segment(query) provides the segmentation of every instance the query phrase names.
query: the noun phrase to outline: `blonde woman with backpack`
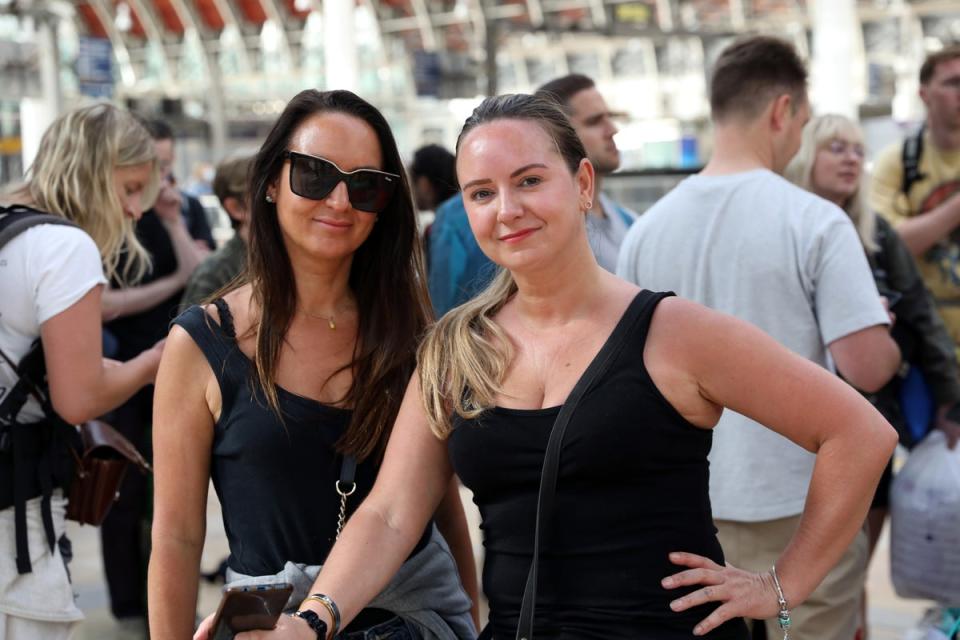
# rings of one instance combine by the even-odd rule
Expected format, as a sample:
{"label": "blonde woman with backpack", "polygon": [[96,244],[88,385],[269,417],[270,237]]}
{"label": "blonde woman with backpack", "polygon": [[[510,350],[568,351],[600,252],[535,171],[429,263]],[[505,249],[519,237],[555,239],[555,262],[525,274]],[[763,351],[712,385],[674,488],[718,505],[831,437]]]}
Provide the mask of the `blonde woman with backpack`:
{"label": "blonde woman with backpack", "polygon": [[[90,420],[119,405],[155,377],[162,348],[158,345],[124,364],[103,359],[101,297],[109,276],[134,281],[148,265],[133,232],[133,223],[153,198],[157,182],[156,160],[151,138],[131,114],[105,103],[72,110],[58,118],[46,131],[25,182],[0,196],[0,224],[10,233],[15,225],[30,226],[0,247],[0,352],[0,452],[0,639],[57,640],[70,637],[82,614],[75,605],[67,571],[56,542],[64,535],[66,503],[64,489],[72,475],[69,443],[74,436],[52,413],[70,425]],[[21,378],[16,369],[31,353],[46,372],[48,406],[44,408],[30,390],[17,385]],[[119,256],[125,246],[130,255],[125,271],[117,273]],[[42,356],[35,348],[41,342]]]}

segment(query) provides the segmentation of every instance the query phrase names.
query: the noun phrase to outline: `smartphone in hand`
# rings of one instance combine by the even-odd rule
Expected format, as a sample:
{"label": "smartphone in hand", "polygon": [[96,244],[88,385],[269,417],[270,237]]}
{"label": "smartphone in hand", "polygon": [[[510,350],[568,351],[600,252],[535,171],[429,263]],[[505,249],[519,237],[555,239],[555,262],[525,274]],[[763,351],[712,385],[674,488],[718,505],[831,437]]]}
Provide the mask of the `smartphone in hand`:
{"label": "smartphone in hand", "polygon": [[211,636],[212,640],[232,640],[237,633],[244,631],[273,629],[285,607],[293,589],[291,584],[284,583],[227,588],[224,593],[214,619]]}

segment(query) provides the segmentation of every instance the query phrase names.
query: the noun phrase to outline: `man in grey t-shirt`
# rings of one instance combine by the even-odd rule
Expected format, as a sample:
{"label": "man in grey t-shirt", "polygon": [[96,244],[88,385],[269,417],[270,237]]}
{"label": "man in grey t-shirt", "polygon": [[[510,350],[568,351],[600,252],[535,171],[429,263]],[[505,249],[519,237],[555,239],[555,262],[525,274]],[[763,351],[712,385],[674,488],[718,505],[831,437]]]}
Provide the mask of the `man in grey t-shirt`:
{"label": "man in grey t-shirt", "polygon": [[[868,392],[881,388],[898,369],[901,354],[888,333],[888,320],[852,222],[839,208],[790,184],[779,175],[799,147],[802,128],[809,117],[804,66],[791,46],[775,38],[757,37],[736,42],[722,53],[714,70],[710,91],[715,140],[714,154],[702,173],[687,179],[645,213],[630,230],[621,250],[617,274],[648,289],[667,290],[753,323],[792,350],[825,368],[834,369],[853,385]],[[769,571],[799,527],[796,540],[804,538],[801,512],[822,507],[816,495],[808,492],[815,456],[774,432],[728,409],[715,427],[711,463],[710,492],[714,518],[727,562],[761,574]],[[866,536],[861,535],[812,595],[794,611],[790,637],[797,640],[852,640],[859,625],[860,601],[867,563]],[[789,603],[791,579],[786,564],[780,578]],[[775,620],[767,620],[768,638],[780,637]]]}
{"label": "man in grey t-shirt", "polygon": [[620,247],[629,227],[637,217],[635,213],[601,193],[602,178],[620,167],[620,155],[614,139],[617,129],[612,120],[613,115],[591,78],[578,74],[569,74],[546,83],[535,92],[539,96],[546,97],[558,103],[567,115],[583,144],[596,173],[594,199],[586,217],[588,238],[594,254],[601,267],[611,272],[615,270]]}

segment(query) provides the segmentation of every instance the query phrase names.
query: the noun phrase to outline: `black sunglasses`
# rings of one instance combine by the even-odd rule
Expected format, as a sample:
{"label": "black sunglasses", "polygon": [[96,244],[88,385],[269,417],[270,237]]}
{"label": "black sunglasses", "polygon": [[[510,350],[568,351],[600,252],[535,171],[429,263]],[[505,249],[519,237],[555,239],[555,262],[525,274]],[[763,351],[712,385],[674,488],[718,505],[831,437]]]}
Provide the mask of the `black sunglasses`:
{"label": "black sunglasses", "polygon": [[283,157],[291,162],[289,185],[294,194],[308,199],[317,200],[324,199],[341,181],[346,184],[351,205],[356,209],[370,213],[380,213],[387,207],[399,182],[400,175],[372,169],[361,169],[345,172],[330,160],[289,150],[284,152]]}

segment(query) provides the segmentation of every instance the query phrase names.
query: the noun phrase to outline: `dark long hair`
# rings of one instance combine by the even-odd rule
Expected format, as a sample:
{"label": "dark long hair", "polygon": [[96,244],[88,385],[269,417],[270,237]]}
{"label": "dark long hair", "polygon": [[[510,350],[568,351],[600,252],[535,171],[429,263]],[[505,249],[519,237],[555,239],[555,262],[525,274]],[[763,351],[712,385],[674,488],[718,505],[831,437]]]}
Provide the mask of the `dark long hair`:
{"label": "dark long hair", "polygon": [[305,90],[296,95],[287,105],[261,147],[251,168],[250,199],[251,224],[248,273],[254,301],[259,307],[259,317],[251,332],[256,331],[255,375],[272,409],[282,418],[277,397],[276,376],[280,353],[297,305],[294,274],[283,239],[274,204],[266,202],[267,188],[279,179],[291,136],[304,121],[317,113],[336,112],[356,117],[371,126],[378,138],[383,158],[383,170],[400,176],[400,186],[368,236],[353,257],[348,283],[358,303],[359,327],[352,362],[343,368],[352,370],[352,384],[342,403],[353,408],[351,423],[336,448],[361,460],[373,454],[381,455],[414,368],[416,348],[430,316],[416,217],[408,182],[392,132],[382,114],[376,108],[349,91],[327,91]]}

